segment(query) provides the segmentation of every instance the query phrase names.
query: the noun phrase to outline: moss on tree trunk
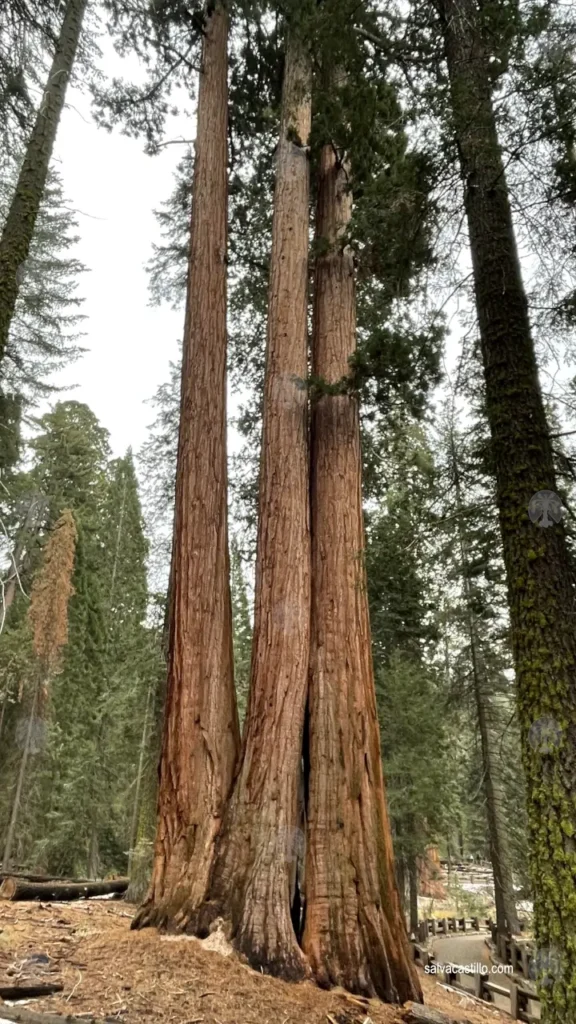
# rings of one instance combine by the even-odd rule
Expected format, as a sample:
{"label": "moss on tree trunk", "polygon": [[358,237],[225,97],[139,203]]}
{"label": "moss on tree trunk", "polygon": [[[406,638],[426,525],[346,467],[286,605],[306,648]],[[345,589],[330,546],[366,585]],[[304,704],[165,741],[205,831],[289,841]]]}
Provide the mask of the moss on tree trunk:
{"label": "moss on tree trunk", "polygon": [[543,1015],[546,1024],[563,1024],[576,1018],[576,626],[573,579],[563,523],[546,519],[547,527],[531,520],[528,509],[536,492],[556,490],[553,456],[538,374],[492,100],[488,60],[483,47],[478,8],[473,0],[441,0],[438,6],[444,34],[451,89],[453,120],[463,174],[486,391],[486,401],[508,586],[530,829],[531,863]]}

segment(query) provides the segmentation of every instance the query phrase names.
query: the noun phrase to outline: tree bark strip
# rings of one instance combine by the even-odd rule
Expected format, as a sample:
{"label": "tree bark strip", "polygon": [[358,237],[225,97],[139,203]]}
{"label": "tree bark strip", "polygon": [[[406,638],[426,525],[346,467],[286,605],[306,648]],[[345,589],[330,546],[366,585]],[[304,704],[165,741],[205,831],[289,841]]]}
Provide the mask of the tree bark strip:
{"label": "tree bark strip", "polygon": [[240,741],[233,677],[232,637],[227,518],[226,405],[227,108],[227,56],[228,18],[225,6],[218,2],[206,20],[199,88],[187,302],[170,597],[168,670],[158,801],[159,815],[153,872],[148,897],[132,925],[185,929],[192,913],[205,897],[215,840],[220,827],[223,806],[230,792]]}
{"label": "tree bark strip", "polygon": [[[309,779],[304,948],[320,985],[341,985],[348,990],[392,1002],[421,999],[396,885],[391,835],[385,798],[371,652],[371,640],[365,575],[359,414],[356,396],[324,394],[313,407],[311,451],[312,615],[309,684]],[[322,148],[319,174],[316,234],[319,254],[316,261],[313,339],[313,373],[330,384],[346,377],[356,341],[356,326],[353,254],[342,238],[350,220],[352,204],[344,162],[329,144]]]}
{"label": "tree bark strip", "polygon": [[542,1017],[548,1024],[561,1024],[576,1017],[576,900],[576,668],[576,648],[574,583],[563,523],[552,523],[546,528],[531,521],[528,510],[532,497],[541,490],[556,491],[553,455],[540,387],[527,307],[514,234],[509,198],[491,94],[489,64],[482,40],[479,12],[474,0],[440,0],[437,5],[445,40],[454,128],[459,148],[474,278],[498,504],[507,576],[531,837],[531,862],[534,896],[536,940],[540,950]]}
{"label": "tree bark strip", "polygon": [[67,89],[78,47],[87,0],[68,0],[46,87],[26,151],[14,194],[0,240],[0,365],[4,358],[9,336],[9,331],[19,292],[19,271],[28,256],[38,213],[44,193],[48,171]]}
{"label": "tree bark strip", "polygon": [[307,375],[307,283],[309,176],[307,145],[311,115],[309,58],[294,35],[288,41],[285,63],[280,140],[277,149],[260,485],[253,646],[249,700],[238,775],[221,836],[208,903],[197,921],[198,934],[205,934],[213,918],[221,916],[228,921],[233,942],[254,966],[289,979],[301,978],[307,970],[297,941],[290,914],[295,863],[304,837],[299,829],[298,796],[307,677],[310,608],[307,425],[307,396],[303,382]]}

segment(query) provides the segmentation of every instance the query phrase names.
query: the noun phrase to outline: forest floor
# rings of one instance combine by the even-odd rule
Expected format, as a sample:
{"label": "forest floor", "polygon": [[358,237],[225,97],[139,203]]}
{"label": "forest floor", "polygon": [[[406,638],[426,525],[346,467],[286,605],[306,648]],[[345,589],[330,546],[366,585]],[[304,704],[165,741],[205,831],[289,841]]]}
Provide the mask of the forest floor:
{"label": "forest floor", "polygon": [[[289,984],[251,970],[227,949],[224,942],[218,952],[217,934],[204,942],[185,937],[162,937],[153,929],[137,932],[129,931],[133,909],[121,901],[93,900],[63,904],[0,902],[0,984],[22,984],[24,980],[60,981],[64,987],[61,993],[27,1004],[37,1010],[79,1016],[92,1015],[122,1024],[137,1024],[146,1020],[158,1024],[367,1024],[401,1024],[401,1011],[372,999],[364,1008],[340,990],[322,991],[310,983]],[[478,1024],[499,1024],[510,1018],[441,987],[432,977],[420,974],[427,1004],[448,1014],[452,1019]]]}

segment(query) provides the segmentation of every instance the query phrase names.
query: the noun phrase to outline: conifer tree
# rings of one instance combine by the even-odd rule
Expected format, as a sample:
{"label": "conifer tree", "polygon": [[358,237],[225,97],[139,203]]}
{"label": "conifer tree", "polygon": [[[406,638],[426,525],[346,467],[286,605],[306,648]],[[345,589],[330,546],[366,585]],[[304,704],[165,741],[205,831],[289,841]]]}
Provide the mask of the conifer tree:
{"label": "conifer tree", "polygon": [[135,928],[151,924],[184,928],[205,896],[213,851],[224,803],[230,790],[239,746],[239,732],[234,689],[227,516],[226,415],[227,84],[228,11],[220,2],[206,12],[199,90],[194,172],[189,272],[184,347],[169,615],[168,677],[159,791],[159,820],[150,893],[133,924]]}
{"label": "conifer tree", "polygon": [[68,605],[72,590],[72,580],[77,532],[72,513],[66,508],[56,523],[45,547],[42,567],[34,582],[31,595],[29,615],[33,633],[33,644],[37,662],[35,675],[30,687],[30,699],[27,724],[23,741],[21,761],[12,806],[12,811],[6,836],[2,866],[4,871],[9,870],[27,766],[33,743],[33,735],[44,723],[49,684],[60,665],[61,652],[68,640]]}
{"label": "conifer tree", "polygon": [[309,635],[309,551],[307,417],[306,391],[302,386],[307,370],[307,273],[309,174],[307,148],[311,114],[311,61],[300,23],[287,28],[280,135],[276,156],[273,235],[270,271],[265,393],[264,397],[252,664],[249,699],[242,750],[232,794],[226,810],[212,874],[208,900],[197,916],[195,931],[206,935],[212,921],[219,916],[229,923],[232,939],[253,965],[288,979],[302,978],[308,969],[296,936],[291,915],[298,845],[302,840],[299,798]]}
{"label": "conifer tree", "polygon": [[[496,127],[488,59],[481,32],[479,12],[474,0],[444,0],[437,7],[445,42],[454,129],[459,149],[472,258],[486,393],[486,411],[491,433],[491,450],[497,485],[497,499],[507,576],[529,813],[536,938],[541,951],[556,960],[553,983],[542,985],[543,1017],[550,1024],[560,1024],[576,1012],[576,958],[570,937],[576,930],[572,909],[576,862],[571,836],[576,830],[573,768],[576,726],[571,710],[576,660],[576,641],[573,634],[574,591],[572,566],[561,521],[544,530],[528,514],[535,494],[557,490],[551,441],[542,396],[513,227],[505,173]],[[561,741],[555,745],[533,742],[534,732],[548,717],[557,722]]]}
{"label": "conifer tree", "polygon": [[[321,984],[336,984],[395,1002],[422,998],[410,958],[395,878],[391,833],[385,799],[374,684],[365,572],[359,416],[356,396],[324,394],[313,406],[311,459],[312,591],[308,758],[310,763],[306,884],[306,918],[303,947]],[[345,154],[326,143],[320,154],[316,224],[316,257],[312,356],[314,375],[331,385],[345,377],[356,346],[356,328],[353,254],[343,241],[353,212]]]}
{"label": "conifer tree", "polygon": [[0,238],[0,364],[4,358],[12,319],[19,291],[21,270],[29,254],[39,209],[45,189],[49,166],[61,114],[63,109],[67,87],[77,51],[87,0],[67,0],[53,61],[35,123],[26,150],[16,186]]}

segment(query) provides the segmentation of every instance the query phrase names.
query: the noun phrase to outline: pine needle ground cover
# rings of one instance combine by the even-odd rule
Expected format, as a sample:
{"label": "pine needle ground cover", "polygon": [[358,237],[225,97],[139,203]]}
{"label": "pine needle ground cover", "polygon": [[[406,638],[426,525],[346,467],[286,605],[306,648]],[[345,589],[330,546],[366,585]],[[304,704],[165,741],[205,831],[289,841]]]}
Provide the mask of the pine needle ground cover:
{"label": "pine needle ground cover", "polygon": [[[310,983],[290,984],[259,973],[243,965],[235,955],[226,956],[193,938],[160,937],[154,928],[139,932],[129,931],[132,909],[120,902],[92,901],[75,904],[0,904],[0,974],[40,953],[50,957],[50,981],[58,974],[64,986],[61,993],[27,1004],[40,1011],[79,1016],[89,1014],[128,1024],[145,1021],[168,1024],[365,1024],[367,1016],[373,1024],[402,1024],[402,1010],[373,1000],[364,1010],[338,990],[322,991]],[[427,1004],[467,1024],[498,1024],[510,1019],[493,1010],[480,1008],[445,989],[419,972]]]}

